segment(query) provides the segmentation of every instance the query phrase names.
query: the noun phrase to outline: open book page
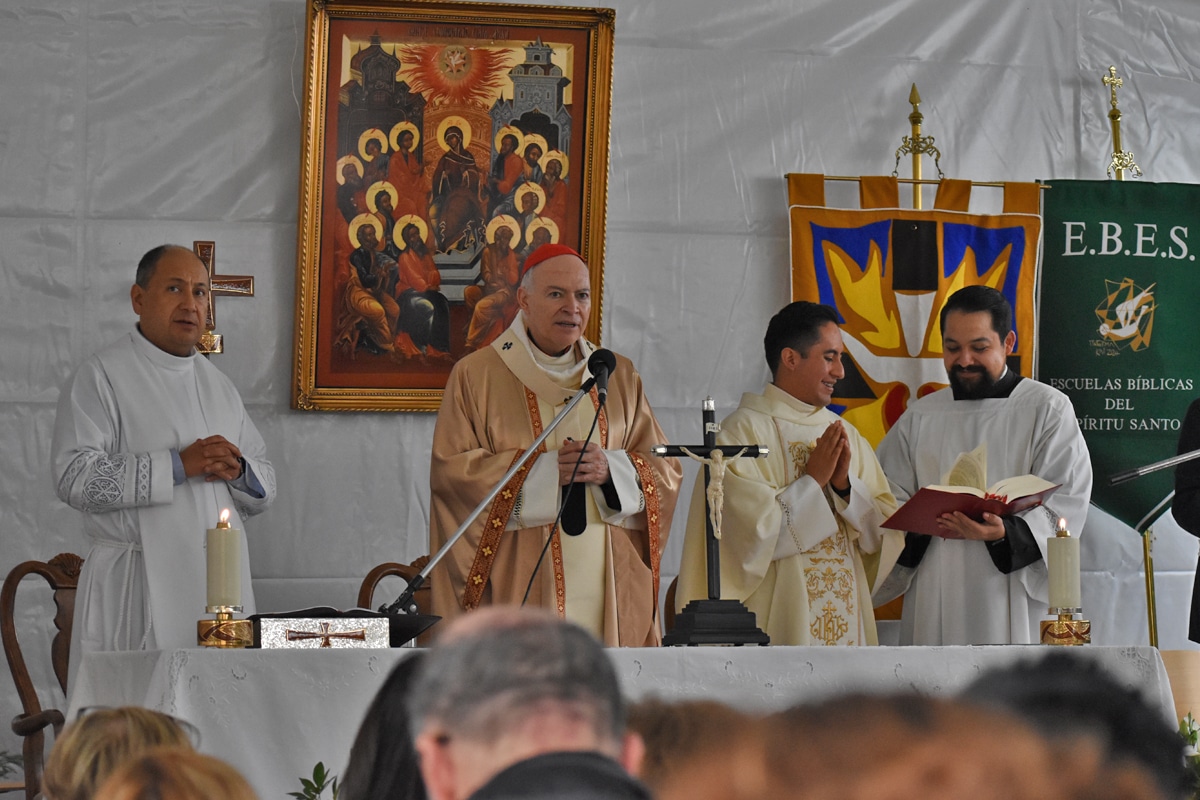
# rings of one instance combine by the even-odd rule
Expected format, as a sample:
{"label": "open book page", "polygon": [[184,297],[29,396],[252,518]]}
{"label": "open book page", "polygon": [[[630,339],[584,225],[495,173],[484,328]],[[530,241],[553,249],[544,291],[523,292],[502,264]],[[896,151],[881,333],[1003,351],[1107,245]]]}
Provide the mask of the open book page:
{"label": "open book page", "polygon": [[1023,497],[1037,495],[1047,490],[1056,488],[1060,484],[1055,484],[1040,477],[1030,474],[1026,474],[1009,478],[999,481],[988,489],[988,494],[999,498],[1004,502],[1010,502]]}
{"label": "open book page", "polygon": [[966,487],[971,487],[981,492],[986,490],[987,485],[987,442],[985,441],[972,451],[961,453],[956,459],[946,476],[944,482],[947,486]]}
{"label": "open book page", "polygon": [[[960,512],[977,521],[982,521],[985,513],[1008,516],[1041,504],[1059,486],[1034,475],[1021,475],[1005,479],[986,489],[968,485],[927,486],[920,489],[890,517],[883,523],[884,527],[936,536],[950,536],[936,521],[944,514]],[[948,477],[957,478],[964,483],[985,480],[986,448],[982,446],[974,451],[960,455]]]}
{"label": "open book page", "polygon": [[998,500],[1002,503],[1008,503],[1027,496],[1037,495],[1049,489],[1059,486],[1032,474],[1027,474],[1004,479],[985,489],[978,489],[972,486],[956,485],[934,485],[925,488],[931,491],[974,495],[978,497]]}

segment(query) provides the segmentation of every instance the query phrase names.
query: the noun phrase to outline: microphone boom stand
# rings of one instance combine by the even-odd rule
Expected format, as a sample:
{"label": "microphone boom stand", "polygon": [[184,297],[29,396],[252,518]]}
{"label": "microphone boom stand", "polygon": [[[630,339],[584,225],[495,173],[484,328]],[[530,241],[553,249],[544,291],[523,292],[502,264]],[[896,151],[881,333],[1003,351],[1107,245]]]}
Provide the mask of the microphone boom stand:
{"label": "microphone boom stand", "polygon": [[[1143,539],[1143,559],[1146,595],[1149,639],[1151,646],[1158,648],[1157,608],[1153,561],[1151,549],[1151,529],[1150,525],[1173,499],[1176,492],[1172,491],[1138,522],[1136,529]],[[1162,469],[1170,468],[1200,457],[1200,448],[1186,453],[1121,472],[1112,474],[1109,478],[1109,485],[1116,485]]]}
{"label": "microphone boom stand", "polygon": [[509,469],[483,500],[479,503],[445,544],[432,556],[427,564],[411,581],[405,590],[391,603],[380,607],[380,612],[388,615],[417,613],[416,604],[413,598],[415,593],[424,583],[434,568],[463,535],[476,518],[493,500],[519,470],[536,454],[539,447],[572,409],[590,392],[596,381],[594,377],[590,377],[581,386],[575,395]]}
{"label": "microphone boom stand", "polygon": [[1200,458],[1200,448],[1186,453],[1180,454],[1170,458],[1138,467],[1111,475],[1109,479],[1110,485],[1116,485],[1155,471],[1176,466],[1181,463]]}

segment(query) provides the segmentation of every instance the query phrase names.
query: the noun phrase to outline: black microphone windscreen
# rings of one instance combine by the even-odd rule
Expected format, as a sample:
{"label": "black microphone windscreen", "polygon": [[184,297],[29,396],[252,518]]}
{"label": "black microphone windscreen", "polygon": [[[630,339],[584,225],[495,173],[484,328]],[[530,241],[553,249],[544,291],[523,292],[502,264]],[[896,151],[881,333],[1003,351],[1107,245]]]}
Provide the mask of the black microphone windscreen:
{"label": "black microphone windscreen", "polygon": [[588,369],[591,374],[596,375],[601,367],[610,375],[615,368],[616,364],[615,354],[611,351],[606,349],[596,349],[589,358],[588,363]]}
{"label": "black microphone windscreen", "polygon": [[600,404],[602,405],[606,402],[607,394],[608,379],[616,364],[615,356],[611,351],[604,349],[597,349],[588,360],[588,370],[595,378],[595,385]]}

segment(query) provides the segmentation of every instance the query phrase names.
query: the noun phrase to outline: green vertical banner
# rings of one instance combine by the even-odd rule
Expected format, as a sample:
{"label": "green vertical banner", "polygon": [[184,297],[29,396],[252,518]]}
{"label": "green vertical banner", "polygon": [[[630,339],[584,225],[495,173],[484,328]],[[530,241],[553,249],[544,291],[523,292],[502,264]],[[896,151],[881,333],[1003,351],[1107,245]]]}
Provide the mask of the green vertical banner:
{"label": "green vertical banner", "polygon": [[1200,185],[1134,182],[1052,180],[1044,195],[1044,246],[1039,305],[1038,379],[1069,394],[1089,448],[1095,476],[1092,503],[1133,527],[1173,490],[1174,469],[1161,470],[1112,486],[1111,476],[1175,456],[1181,423],[1200,377],[1200,267],[1195,260],[1200,247]]}

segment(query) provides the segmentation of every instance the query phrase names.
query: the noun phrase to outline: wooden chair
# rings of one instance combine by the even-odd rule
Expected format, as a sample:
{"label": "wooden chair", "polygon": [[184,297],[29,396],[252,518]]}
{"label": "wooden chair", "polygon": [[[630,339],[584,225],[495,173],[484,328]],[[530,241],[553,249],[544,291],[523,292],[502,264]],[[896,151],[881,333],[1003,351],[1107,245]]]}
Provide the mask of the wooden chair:
{"label": "wooden chair", "polygon": [[39,794],[45,755],[45,729],[52,725],[56,738],[64,724],[64,713],[57,709],[43,709],[29,674],[17,635],[15,623],[15,602],[18,585],[25,576],[33,574],[43,577],[52,589],[57,611],[53,620],[57,631],[50,644],[51,660],[56,678],[65,695],[66,691],[69,652],[77,583],[83,559],[73,553],[55,555],[49,562],[28,561],[14,567],[5,579],[0,594],[0,637],[23,711],[12,720],[12,731],[23,738],[23,751],[26,797],[30,800]]}
{"label": "wooden chair", "polygon": [[[411,564],[403,564],[396,562],[385,562],[373,568],[364,579],[360,587],[357,602],[358,607],[374,610],[373,597],[378,584],[385,577],[398,576],[409,582],[429,563],[429,556],[421,556]],[[414,594],[419,614],[432,615],[430,586],[432,579],[428,579]],[[417,646],[429,646],[432,638],[431,631],[427,630],[416,638]]]}
{"label": "wooden chair", "polygon": [[900,620],[902,616],[902,612],[904,596],[902,595],[874,609],[875,617],[877,621],[882,620]]}

